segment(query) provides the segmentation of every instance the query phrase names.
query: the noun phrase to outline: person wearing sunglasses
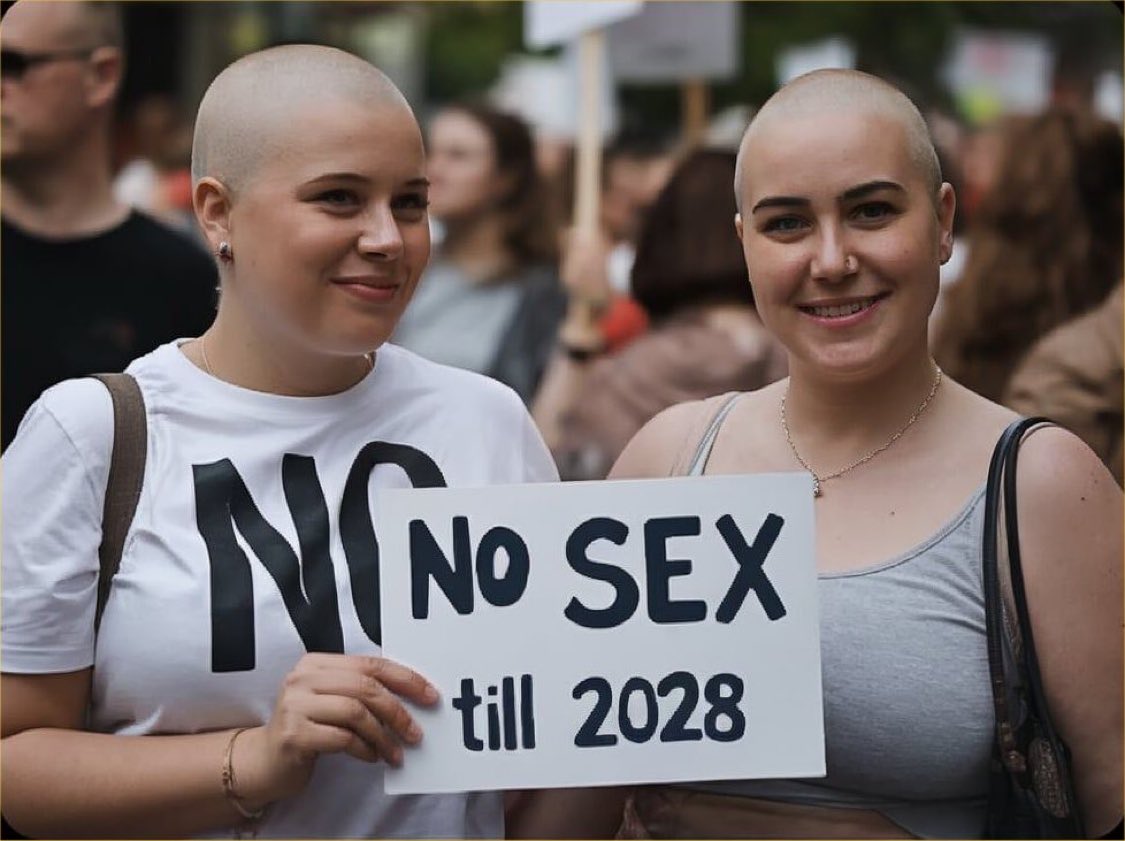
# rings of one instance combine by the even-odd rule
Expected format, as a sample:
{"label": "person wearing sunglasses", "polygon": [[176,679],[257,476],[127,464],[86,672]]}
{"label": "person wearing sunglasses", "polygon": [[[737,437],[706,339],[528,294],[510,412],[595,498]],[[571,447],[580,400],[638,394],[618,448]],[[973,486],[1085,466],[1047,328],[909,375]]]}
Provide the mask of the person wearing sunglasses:
{"label": "person wearing sunglasses", "polygon": [[198,334],[213,318],[216,270],[204,251],[186,237],[119,203],[112,193],[111,135],[114,105],[122,81],[124,58],[122,15],[117,4],[98,2],[32,2],[21,0],[10,7],[0,22],[0,199],[3,209],[0,230],[0,272],[2,276],[2,446],[6,449],[28,407],[44,389],[64,379],[96,372],[120,370],[133,358],[172,338]]}

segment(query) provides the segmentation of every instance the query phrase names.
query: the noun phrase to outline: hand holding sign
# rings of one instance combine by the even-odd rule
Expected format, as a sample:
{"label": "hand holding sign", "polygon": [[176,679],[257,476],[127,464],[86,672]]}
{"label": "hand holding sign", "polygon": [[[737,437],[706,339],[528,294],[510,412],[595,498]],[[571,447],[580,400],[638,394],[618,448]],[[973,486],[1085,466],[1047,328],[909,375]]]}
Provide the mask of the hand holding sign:
{"label": "hand holding sign", "polygon": [[382,495],[378,512],[388,557],[406,559],[385,569],[382,581],[385,650],[432,676],[447,701],[418,715],[428,735],[403,768],[387,774],[387,791],[400,793],[824,774],[823,741],[811,499],[808,476],[784,474],[465,489],[395,490]]}
{"label": "hand holding sign", "polygon": [[321,653],[311,653],[304,656],[284,680],[269,723],[244,735],[244,758],[237,768],[240,798],[252,803],[267,802],[296,794],[304,788],[320,754],[342,752],[369,762],[384,760],[394,767],[402,763],[403,745],[419,744],[423,733],[402,702],[403,698],[426,706],[436,703],[439,695],[432,685],[415,671],[385,658]]}

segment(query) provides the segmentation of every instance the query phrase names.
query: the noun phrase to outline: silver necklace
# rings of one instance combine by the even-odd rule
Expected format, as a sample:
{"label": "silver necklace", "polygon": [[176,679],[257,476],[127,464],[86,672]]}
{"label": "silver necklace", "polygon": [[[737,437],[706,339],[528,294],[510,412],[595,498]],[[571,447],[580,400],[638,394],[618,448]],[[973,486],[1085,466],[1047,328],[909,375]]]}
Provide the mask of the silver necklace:
{"label": "silver necklace", "polygon": [[832,473],[824,475],[818,474],[801,455],[793,440],[786,416],[786,400],[788,396],[788,387],[782,397],[780,409],[781,422],[787,442],[795,458],[812,477],[814,482],[813,491],[814,498],[822,496],[822,483],[841,476],[866,463],[893,445],[920,417],[927,408],[939,388],[943,375],[942,370],[936,366],[936,375],[928,394],[901,428],[892,435],[885,443],[869,452],[861,458],[845,467]]}
{"label": "silver necklace", "polygon": [[[201,357],[206,373],[213,377],[216,377],[209,362],[206,350],[205,337],[202,336],[197,340],[200,346]],[[363,356],[368,363],[368,373],[374,369],[374,352],[369,352]]]}

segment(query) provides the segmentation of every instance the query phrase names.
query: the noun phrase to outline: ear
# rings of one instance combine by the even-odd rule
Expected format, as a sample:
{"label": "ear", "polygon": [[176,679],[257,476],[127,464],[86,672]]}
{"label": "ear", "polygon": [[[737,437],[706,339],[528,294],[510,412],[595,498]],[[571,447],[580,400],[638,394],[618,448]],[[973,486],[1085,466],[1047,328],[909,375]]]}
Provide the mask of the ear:
{"label": "ear", "polygon": [[112,103],[121,85],[123,73],[123,54],[117,47],[103,46],[95,49],[91,54],[89,61],[91,72],[87,74],[87,101],[91,108],[104,107]]}
{"label": "ear", "polygon": [[744,234],[742,218],[740,213],[736,213],[734,217],[734,225],[736,233],[740,242],[743,241],[743,234]]}
{"label": "ear", "polygon": [[952,257],[953,243],[953,234],[952,230],[956,207],[956,198],[952,185],[946,182],[940,186],[937,201],[937,213],[940,234],[939,247],[940,262],[944,265]]}
{"label": "ear", "polygon": [[196,217],[213,253],[218,253],[220,243],[224,241],[231,242],[231,222],[230,217],[232,202],[230,190],[216,178],[204,177],[193,188],[193,206]]}

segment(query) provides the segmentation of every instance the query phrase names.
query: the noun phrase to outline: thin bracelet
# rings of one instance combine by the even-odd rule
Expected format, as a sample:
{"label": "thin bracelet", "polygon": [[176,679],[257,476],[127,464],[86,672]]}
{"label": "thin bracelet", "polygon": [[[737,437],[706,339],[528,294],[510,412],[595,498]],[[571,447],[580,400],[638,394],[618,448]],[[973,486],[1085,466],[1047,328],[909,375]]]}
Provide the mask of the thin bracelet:
{"label": "thin bracelet", "polygon": [[227,744],[224,756],[221,772],[221,777],[224,794],[241,816],[248,821],[256,821],[261,819],[265,813],[265,807],[252,811],[248,810],[242,803],[236,791],[236,779],[232,760],[234,744],[239,735],[252,728],[244,727],[234,731]]}

